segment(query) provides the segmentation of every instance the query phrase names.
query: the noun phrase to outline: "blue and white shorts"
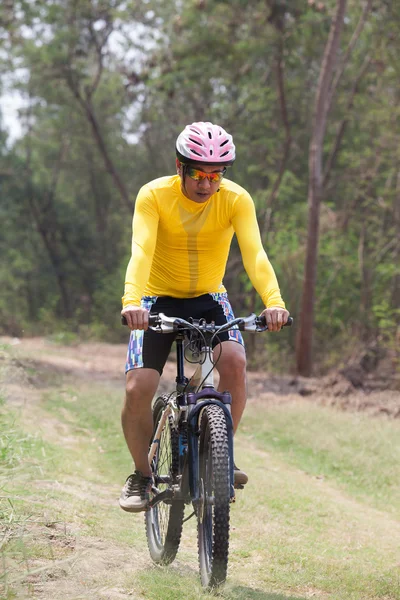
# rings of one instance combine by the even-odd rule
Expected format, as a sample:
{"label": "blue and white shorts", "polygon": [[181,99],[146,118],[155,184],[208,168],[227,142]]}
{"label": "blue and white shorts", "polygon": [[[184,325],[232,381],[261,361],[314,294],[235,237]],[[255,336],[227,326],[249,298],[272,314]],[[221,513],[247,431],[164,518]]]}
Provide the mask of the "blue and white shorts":
{"label": "blue and white shorts", "polygon": [[[163,313],[168,316],[180,317],[186,320],[190,317],[196,319],[205,318],[207,322],[214,321],[217,325],[221,325],[234,319],[234,315],[226,292],[205,294],[195,298],[184,299],[169,297],[146,296],[142,298],[141,305],[152,313]],[[125,372],[142,367],[155,369],[161,374],[177,333],[165,334],[160,334],[148,329],[147,331],[135,330],[131,332],[128,348]],[[227,332],[223,332],[214,338],[213,347],[224,341],[235,341],[244,346],[242,335],[238,329],[233,329]]]}

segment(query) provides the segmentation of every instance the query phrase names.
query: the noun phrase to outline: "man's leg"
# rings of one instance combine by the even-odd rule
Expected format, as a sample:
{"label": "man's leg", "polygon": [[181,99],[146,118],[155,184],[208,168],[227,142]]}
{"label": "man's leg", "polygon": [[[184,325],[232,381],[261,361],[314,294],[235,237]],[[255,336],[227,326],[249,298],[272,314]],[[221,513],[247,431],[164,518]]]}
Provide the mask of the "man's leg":
{"label": "man's leg", "polygon": [[[235,433],[239,425],[246,403],[246,359],[244,347],[239,343],[232,341],[225,341],[215,347],[214,352],[214,359],[216,361],[222,349],[221,355],[216,367],[220,376],[220,381],[218,387],[218,391],[222,392],[227,390],[231,393],[232,401],[231,412],[232,416],[234,433]],[[240,469],[234,464],[234,477],[235,487],[241,488],[248,482],[248,477],[246,473]]]}
{"label": "man's leg", "polygon": [[135,472],[128,477],[122,490],[119,502],[121,508],[129,512],[138,512],[146,510],[152,485],[151,472],[148,461],[148,452],[149,442],[153,432],[151,401],[157,389],[160,377],[158,370],[147,368],[139,368],[127,372],[126,385],[126,397],[121,416],[122,426],[127,444],[135,464]]}
{"label": "man's leg", "polygon": [[244,347],[238,343],[233,341],[225,341],[214,348],[214,361],[221,355],[216,366],[220,376],[220,380],[218,390],[222,392],[227,390],[231,393],[232,399],[232,416],[234,429],[234,433],[236,432],[246,404],[246,359]]}
{"label": "man's leg", "polygon": [[[160,335],[150,329],[132,331],[130,336],[125,370],[126,374],[126,396],[121,416],[122,426],[126,442],[135,464],[135,472],[128,477],[122,490],[119,503],[122,509],[132,512],[146,510],[152,486],[151,470],[148,461],[148,455],[149,443],[153,433],[153,424],[151,403],[157,389],[162,371],[175,338],[175,334]],[[169,298],[143,297],[141,306],[154,312],[164,312],[168,314],[179,314],[174,306],[175,299]]]}
{"label": "man's leg", "polygon": [[153,431],[153,423],[151,405],[152,400],[157,390],[160,378],[160,374],[155,369],[143,368],[128,370],[126,377],[126,396],[121,416],[122,426],[126,442],[135,464],[136,469],[146,476],[151,476],[150,467],[148,461],[148,452],[149,444]]}

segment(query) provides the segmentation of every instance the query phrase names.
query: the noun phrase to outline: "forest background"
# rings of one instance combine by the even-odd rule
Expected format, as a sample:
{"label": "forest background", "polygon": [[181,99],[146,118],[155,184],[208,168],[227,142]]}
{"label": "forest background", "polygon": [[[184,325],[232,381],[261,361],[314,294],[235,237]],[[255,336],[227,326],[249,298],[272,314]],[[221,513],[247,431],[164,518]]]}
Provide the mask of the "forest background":
{"label": "forest background", "polygon": [[[130,249],[132,216],[137,190],[150,179],[174,173],[174,144],[177,135],[189,121],[209,120],[220,124],[234,136],[238,158],[228,177],[247,188],[255,201],[262,238],[297,328],[275,336],[252,336],[247,348],[252,367],[266,364],[310,375],[342,366],[366,347],[383,348],[397,369],[400,307],[400,35],[400,3],[388,0],[306,0],[186,0],[20,0],[5,0],[0,7],[0,94],[18,93],[24,104],[19,111],[21,136],[12,140],[3,119],[0,123],[0,334],[15,336],[52,335],[67,340],[76,338],[124,341],[127,333],[119,325],[120,302]],[[262,307],[243,269],[239,250],[234,240],[224,281],[237,314],[258,312]],[[313,339],[312,355],[304,346]]]}

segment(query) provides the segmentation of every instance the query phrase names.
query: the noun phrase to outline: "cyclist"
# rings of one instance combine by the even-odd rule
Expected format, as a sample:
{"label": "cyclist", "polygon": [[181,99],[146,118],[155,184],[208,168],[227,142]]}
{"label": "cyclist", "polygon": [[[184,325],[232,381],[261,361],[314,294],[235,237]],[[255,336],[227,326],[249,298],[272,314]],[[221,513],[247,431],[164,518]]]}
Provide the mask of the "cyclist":
{"label": "cyclist", "polygon": [[[127,268],[122,312],[131,330],[126,365],[126,397],[122,412],[122,425],[126,441],[135,465],[135,472],[127,478],[119,502],[122,509],[132,512],[146,511],[152,479],[147,456],[149,441],[153,431],[151,404],[174,339],[174,334],[160,335],[148,328],[148,311],[184,318],[195,317],[222,324],[234,318],[225,287],[222,283],[233,233],[237,236],[245,269],[266,307],[264,311],[269,330],[278,331],[287,321],[289,314],[282,299],[274,271],[262,246],[253,201],[245,189],[225,178],[226,169],[235,161],[235,148],[232,137],[220,126],[207,122],[199,122],[186,126],[176,140],[176,175],[158,178],[143,186],[138,193],[133,220],[132,255]],[[234,432],[238,427],[246,402],[246,363],[243,339],[238,329],[219,335],[222,352],[216,367],[220,377],[219,390],[230,389],[232,396],[232,413]],[[234,465],[235,484],[245,484],[248,480],[247,475]],[[216,358],[221,353],[217,347]]]}

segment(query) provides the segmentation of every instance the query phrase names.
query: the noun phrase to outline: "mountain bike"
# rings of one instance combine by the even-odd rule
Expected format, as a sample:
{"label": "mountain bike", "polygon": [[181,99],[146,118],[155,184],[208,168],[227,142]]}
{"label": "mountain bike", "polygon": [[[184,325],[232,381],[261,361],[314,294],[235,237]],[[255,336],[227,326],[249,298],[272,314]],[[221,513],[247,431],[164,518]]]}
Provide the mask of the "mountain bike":
{"label": "mountain bike", "polygon": [[[194,516],[197,520],[199,565],[201,582],[204,587],[213,588],[221,585],[226,579],[228,562],[230,506],[235,497],[233,449],[233,427],[231,415],[231,395],[229,391],[219,392],[214,388],[213,372],[219,359],[213,355],[213,342],[219,333],[235,328],[244,331],[258,332],[267,330],[265,319],[253,314],[245,318],[237,318],[221,326],[201,320],[168,317],[161,313],[149,316],[149,327],[160,333],[176,333],[176,356],[177,372],[175,389],[169,394],[162,395],[155,400],[153,407],[154,432],[149,449],[149,461],[153,477],[153,484],[148,509],[145,514],[146,533],[150,555],[155,563],[167,565],[175,559],[179,546],[184,522]],[[199,365],[189,380],[184,371],[185,361]],[[185,504],[193,507],[193,513],[184,519]],[[223,351],[220,343],[214,352]],[[286,325],[293,323],[291,317]]]}

